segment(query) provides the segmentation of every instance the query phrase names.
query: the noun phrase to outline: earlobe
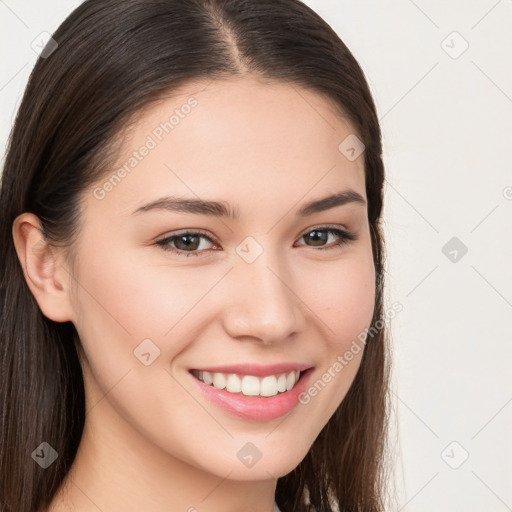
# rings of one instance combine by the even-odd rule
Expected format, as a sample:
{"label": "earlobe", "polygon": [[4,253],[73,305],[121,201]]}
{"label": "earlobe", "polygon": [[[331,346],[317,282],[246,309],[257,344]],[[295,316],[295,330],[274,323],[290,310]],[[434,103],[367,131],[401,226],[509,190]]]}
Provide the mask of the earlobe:
{"label": "earlobe", "polygon": [[58,322],[72,321],[73,317],[69,294],[69,286],[70,278],[69,271],[62,265],[60,256],[55,248],[48,244],[41,228],[41,224],[37,216],[29,212],[25,212],[17,217],[13,223],[12,233],[15,247],[26,281],[42,312],[49,319]]}

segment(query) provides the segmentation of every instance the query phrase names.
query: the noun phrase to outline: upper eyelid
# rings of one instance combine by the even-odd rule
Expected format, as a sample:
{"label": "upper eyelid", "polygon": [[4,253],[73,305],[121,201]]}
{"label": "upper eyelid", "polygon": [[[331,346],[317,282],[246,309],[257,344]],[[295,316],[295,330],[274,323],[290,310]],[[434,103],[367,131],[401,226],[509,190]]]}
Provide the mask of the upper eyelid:
{"label": "upper eyelid", "polygon": [[[174,236],[178,236],[184,234],[199,234],[213,239],[217,238],[207,232],[199,228],[185,228],[170,232],[164,237],[167,238]],[[314,230],[338,229],[343,231],[350,232],[350,229],[342,225],[336,225],[315,225],[306,229],[302,231],[300,236]]]}

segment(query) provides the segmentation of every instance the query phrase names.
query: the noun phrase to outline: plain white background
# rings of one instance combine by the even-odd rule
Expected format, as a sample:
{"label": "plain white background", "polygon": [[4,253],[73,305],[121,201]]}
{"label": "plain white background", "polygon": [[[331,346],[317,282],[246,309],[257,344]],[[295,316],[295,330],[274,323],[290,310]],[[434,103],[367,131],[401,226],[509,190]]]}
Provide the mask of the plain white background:
{"label": "plain white background", "polygon": [[[409,512],[452,512],[456,510],[491,512],[512,511],[512,383],[510,378],[512,355],[512,175],[511,171],[512,97],[511,51],[512,47],[512,0],[456,1],[307,0],[308,4],[334,28],[363,67],[375,98],[383,133],[387,178],[384,216],[387,242],[387,305],[399,301],[404,307],[392,322],[393,380],[393,435],[398,441],[395,475],[397,501],[389,510]],[[17,106],[37,56],[30,45],[43,30],[52,33],[79,1],[0,0],[0,144],[2,160]]]}

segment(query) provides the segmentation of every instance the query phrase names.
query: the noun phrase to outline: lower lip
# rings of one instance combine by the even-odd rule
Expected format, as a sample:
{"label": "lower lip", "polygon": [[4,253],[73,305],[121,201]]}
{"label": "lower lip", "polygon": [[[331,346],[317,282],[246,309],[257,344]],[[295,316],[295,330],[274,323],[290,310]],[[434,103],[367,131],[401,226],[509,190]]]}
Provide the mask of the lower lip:
{"label": "lower lip", "polygon": [[299,395],[306,389],[309,378],[313,368],[310,368],[301,374],[300,379],[292,389],[270,397],[252,396],[246,396],[242,394],[231,393],[225,390],[221,390],[206,384],[198,379],[189,372],[190,377],[199,387],[206,397],[224,411],[247,420],[266,421],[281,417],[294,409],[299,402],[298,399]]}

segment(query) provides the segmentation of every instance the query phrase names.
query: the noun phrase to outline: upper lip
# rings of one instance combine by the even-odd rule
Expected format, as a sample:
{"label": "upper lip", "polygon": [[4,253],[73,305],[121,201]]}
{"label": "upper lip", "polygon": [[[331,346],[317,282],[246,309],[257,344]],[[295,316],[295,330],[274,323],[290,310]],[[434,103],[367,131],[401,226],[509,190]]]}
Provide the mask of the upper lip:
{"label": "upper lip", "polygon": [[258,376],[260,377],[274,375],[278,375],[284,373],[288,373],[292,371],[305,371],[313,366],[309,364],[284,362],[270,365],[246,364],[211,366],[203,366],[195,368],[193,370],[207,371],[213,373],[237,374]]}

